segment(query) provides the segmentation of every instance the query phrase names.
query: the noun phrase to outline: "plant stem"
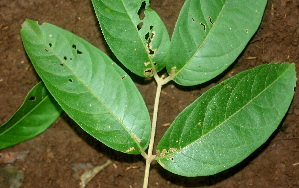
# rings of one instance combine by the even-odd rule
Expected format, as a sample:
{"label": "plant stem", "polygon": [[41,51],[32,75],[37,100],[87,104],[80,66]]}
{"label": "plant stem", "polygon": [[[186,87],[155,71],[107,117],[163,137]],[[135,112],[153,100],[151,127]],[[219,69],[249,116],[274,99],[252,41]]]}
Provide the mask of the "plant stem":
{"label": "plant stem", "polygon": [[151,137],[149,145],[148,154],[146,160],[146,164],[144,180],[143,188],[147,188],[148,184],[149,174],[150,166],[151,162],[155,159],[155,155],[152,155],[153,148],[155,135],[156,130],[157,118],[159,101],[162,87],[164,82],[163,83],[163,78],[160,78],[155,76],[155,77],[157,84],[157,88],[155,100],[153,116],[152,124]]}
{"label": "plant stem", "polygon": [[158,108],[159,102],[161,91],[162,86],[158,81],[157,83],[157,88],[155,100],[153,116],[152,125],[151,136],[148,152],[148,158],[151,158],[153,149],[154,140],[156,129],[157,120]]}
{"label": "plant stem", "polygon": [[157,156],[152,154],[153,150],[154,141],[156,129],[157,121],[158,109],[161,91],[163,85],[164,85],[173,79],[173,77],[171,76],[169,76],[164,79],[164,76],[159,77],[156,71],[154,69],[154,77],[156,81],[157,85],[157,89],[155,99],[153,117],[152,122],[151,137],[149,145],[148,154],[144,156],[146,160],[146,164],[145,171],[143,188],[147,188],[148,187],[148,183],[150,166],[151,162],[156,158],[156,157]]}
{"label": "plant stem", "polygon": [[148,184],[149,175],[150,165],[153,160],[154,160],[155,156],[152,155],[153,148],[155,135],[156,130],[157,118],[158,108],[161,91],[162,85],[161,83],[157,81],[157,88],[155,100],[153,116],[152,124],[151,137],[149,146],[148,153],[146,160],[146,164],[144,180],[143,188],[147,188]]}

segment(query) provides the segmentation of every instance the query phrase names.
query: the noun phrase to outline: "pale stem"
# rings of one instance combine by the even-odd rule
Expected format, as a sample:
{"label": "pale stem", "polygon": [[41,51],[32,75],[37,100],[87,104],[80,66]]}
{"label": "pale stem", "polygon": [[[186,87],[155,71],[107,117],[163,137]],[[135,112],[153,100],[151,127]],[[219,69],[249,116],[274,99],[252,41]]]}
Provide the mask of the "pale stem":
{"label": "pale stem", "polygon": [[152,155],[153,148],[155,135],[156,130],[157,118],[159,101],[161,92],[162,84],[160,80],[161,79],[156,79],[157,83],[157,88],[155,100],[153,116],[152,124],[151,137],[149,145],[148,154],[146,160],[146,164],[144,180],[143,188],[147,188],[148,184],[149,175],[150,165],[153,160],[154,160],[155,156]]}
{"label": "pale stem", "polygon": [[156,129],[157,121],[158,109],[160,97],[162,86],[172,80],[172,78],[173,77],[169,76],[164,79],[164,76],[159,77],[156,72],[155,70],[154,73],[154,77],[156,81],[157,85],[156,97],[155,98],[154,109],[152,122],[151,137],[149,145],[148,153],[146,157],[145,156],[146,162],[145,172],[143,188],[147,188],[148,184],[149,175],[150,165],[152,161],[156,158],[156,156],[152,154],[153,150],[154,141]]}

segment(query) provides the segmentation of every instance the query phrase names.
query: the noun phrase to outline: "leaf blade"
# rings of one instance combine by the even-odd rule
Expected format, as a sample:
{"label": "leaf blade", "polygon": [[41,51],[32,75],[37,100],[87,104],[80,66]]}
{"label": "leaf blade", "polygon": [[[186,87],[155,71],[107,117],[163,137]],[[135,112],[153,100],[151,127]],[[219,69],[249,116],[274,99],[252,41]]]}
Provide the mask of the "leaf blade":
{"label": "leaf blade", "polygon": [[137,14],[142,4],[143,0],[133,1],[123,0],[119,1],[93,0],[92,2],[98,19],[101,26],[101,29],[108,44],[112,51],[124,66],[134,73],[142,77],[152,76],[153,72],[153,66],[157,72],[165,67],[165,61],[170,40],[167,30],[163,22],[159,17],[157,13],[149,7],[149,3],[146,4],[145,17],[142,21]]}
{"label": "leaf blade", "polygon": [[296,75],[294,69],[294,64],[271,64],[269,65],[263,65],[241,73],[221,83],[209,90],[190,105],[178,116],[163,137],[157,147],[158,162],[165,168],[171,172],[185,176],[205,176],[217,173],[233,166],[240,162],[266,141],[275,130],[284,116],[290,104],[294,94],[294,89],[296,82]]}
{"label": "leaf blade", "polygon": [[149,115],[144,102],[134,83],[129,76],[108,57],[102,52],[84,40],[69,32],[50,24],[44,23],[41,27],[34,21],[27,20],[24,24],[21,32],[23,41],[26,51],[30,58],[36,70],[51,93],[66,113],[84,129],[88,133],[108,146],[116,150],[127,153],[138,154],[147,147],[150,135],[150,122]]}
{"label": "leaf blade", "polygon": [[171,69],[175,67],[174,81],[181,85],[189,86],[203,83],[215,77],[225,70],[239,55],[258,28],[267,2],[266,0],[254,1],[248,1],[244,0],[238,1],[231,0],[219,1],[205,1],[187,0],[184,5],[177,22],[175,28],[169,49],[168,59],[166,67],[169,74],[172,73]]}
{"label": "leaf blade", "polygon": [[38,135],[43,132],[59,117],[62,112],[61,108],[46,89],[42,82],[40,82],[30,90],[26,97],[24,102],[15,114],[4,124],[0,126],[0,149],[15,145],[19,143],[30,139]]}

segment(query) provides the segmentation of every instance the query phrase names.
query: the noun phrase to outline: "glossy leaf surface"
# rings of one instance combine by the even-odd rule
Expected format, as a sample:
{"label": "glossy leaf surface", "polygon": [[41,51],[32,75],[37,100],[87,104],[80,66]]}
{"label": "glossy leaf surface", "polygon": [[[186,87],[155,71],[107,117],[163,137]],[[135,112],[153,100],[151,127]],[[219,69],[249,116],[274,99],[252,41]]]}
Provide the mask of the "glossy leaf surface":
{"label": "glossy leaf surface", "polygon": [[234,62],[258,28],[267,2],[267,0],[258,0],[254,1],[242,0],[186,0],[176,24],[175,28],[169,49],[168,59],[166,67],[169,74],[175,69],[174,81],[181,85],[189,86],[203,83],[215,77],[224,71],[230,65]]}
{"label": "glossy leaf surface", "polygon": [[37,72],[42,79],[48,89],[65,112],[88,133],[108,146],[116,150],[128,153],[135,154],[139,153],[147,147],[150,139],[150,120],[148,112],[144,102],[139,92],[130,77],[108,57],[98,49],[79,37],[71,33],[53,25],[46,23],[40,26],[35,21],[26,20],[21,31],[23,41],[26,51],[32,62]]}
{"label": "glossy leaf surface", "polygon": [[100,23],[101,29],[109,46],[115,55],[124,66],[134,73],[142,77],[152,76],[152,72],[153,66],[158,71],[165,67],[165,60],[170,42],[169,36],[166,27],[156,12],[149,7],[149,2],[146,3],[144,13],[145,17],[141,21],[139,14],[141,14],[141,8],[143,0],[120,0],[116,1],[106,0],[92,0],[95,12]]}
{"label": "glossy leaf surface", "polygon": [[29,92],[23,104],[13,116],[4,124],[0,126],[0,149],[8,147],[30,139],[38,135],[43,132],[59,117],[62,112],[61,108],[46,89],[44,85],[40,82]]}
{"label": "glossy leaf surface", "polygon": [[294,89],[296,82],[295,64],[272,64],[268,65],[262,65],[255,68],[238,74],[210,89],[184,110],[174,121],[161,140],[157,147],[158,162],[165,168],[173,173],[185,176],[205,176],[215,174],[231,167],[242,161],[265,142],[276,129],[286,113],[294,95]]}

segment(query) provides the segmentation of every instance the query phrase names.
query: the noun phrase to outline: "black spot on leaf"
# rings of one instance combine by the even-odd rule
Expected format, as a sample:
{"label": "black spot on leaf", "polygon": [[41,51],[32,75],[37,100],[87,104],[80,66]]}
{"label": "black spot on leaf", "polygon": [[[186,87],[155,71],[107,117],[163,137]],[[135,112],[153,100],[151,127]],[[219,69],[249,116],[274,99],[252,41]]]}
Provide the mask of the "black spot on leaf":
{"label": "black spot on leaf", "polygon": [[76,49],[76,45],[74,44],[73,43],[72,48]]}
{"label": "black spot on leaf", "polygon": [[152,55],[156,54],[155,53],[155,51],[153,51],[153,50],[149,48],[148,51],[149,49],[149,54]]}
{"label": "black spot on leaf", "polygon": [[146,77],[154,75],[153,74],[153,68],[151,67],[152,68],[147,68],[144,70],[144,74]]}
{"label": "black spot on leaf", "polygon": [[149,32],[145,35],[145,39],[148,40],[150,35],[149,36]]}
{"label": "black spot on leaf", "polygon": [[149,55],[153,56],[155,54],[155,50],[152,49],[152,41],[155,35],[153,31],[148,38],[147,41],[146,45]]}
{"label": "black spot on leaf", "polygon": [[77,54],[82,54],[82,51],[77,50]]}
{"label": "black spot on leaf", "polygon": [[200,25],[202,25],[205,32],[206,32],[206,25],[205,24],[201,22]]}
{"label": "black spot on leaf", "polygon": [[141,20],[143,20],[145,16],[144,12],[145,10],[146,3],[147,2],[143,1],[140,7],[140,8],[137,13],[138,13],[140,21]]}
{"label": "black spot on leaf", "polygon": [[36,99],[36,97],[34,96],[32,96],[27,100],[31,101],[35,101]]}
{"label": "black spot on leaf", "polygon": [[170,159],[170,161],[174,162],[174,158],[172,157],[168,158]]}
{"label": "black spot on leaf", "polygon": [[73,82],[73,78],[72,80],[70,77],[69,82]]}
{"label": "black spot on leaf", "polygon": [[213,25],[212,19],[209,15],[209,20],[212,25]]}
{"label": "black spot on leaf", "polygon": [[142,28],[143,24],[143,22],[140,22],[137,26],[138,31]]}
{"label": "black spot on leaf", "polygon": [[67,57],[65,55],[63,59],[66,60],[67,60]]}
{"label": "black spot on leaf", "polygon": [[49,43],[49,47],[52,47],[52,43]]}

